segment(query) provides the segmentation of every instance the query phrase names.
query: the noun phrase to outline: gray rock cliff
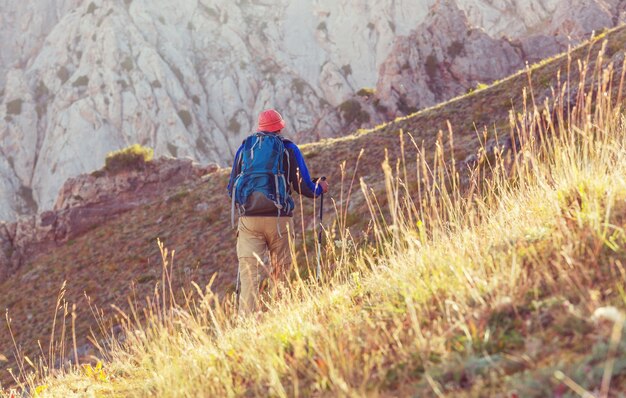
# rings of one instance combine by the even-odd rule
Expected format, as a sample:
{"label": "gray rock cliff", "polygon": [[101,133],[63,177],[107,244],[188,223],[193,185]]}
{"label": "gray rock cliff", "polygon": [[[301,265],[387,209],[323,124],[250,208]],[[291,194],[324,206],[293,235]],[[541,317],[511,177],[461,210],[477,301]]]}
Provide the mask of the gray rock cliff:
{"label": "gray rock cliff", "polygon": [[[289,123],[287,133],[301,142],[339,135],[459,95],[477,82],[491,82],[520,68],[523,64],[564,50],[571,40],[578,41],[595,29],[614,26],[622,21],[626,2],[615,0],[425,0],[386,0],[374,2],[346,0],[178,0],[26,0],[19,2],[0,0],[0,221],[52,209],[59,190],[67,179],[100,168],[107,153],[137,142],[154,148],[157,156],[187,157],[202,163],[228,164],[243,137],[253,130],[257,113],[267,107],[279,108]],[[376,96],[384,108],[365,105],[355,94],[365,87],[377,88]]]}

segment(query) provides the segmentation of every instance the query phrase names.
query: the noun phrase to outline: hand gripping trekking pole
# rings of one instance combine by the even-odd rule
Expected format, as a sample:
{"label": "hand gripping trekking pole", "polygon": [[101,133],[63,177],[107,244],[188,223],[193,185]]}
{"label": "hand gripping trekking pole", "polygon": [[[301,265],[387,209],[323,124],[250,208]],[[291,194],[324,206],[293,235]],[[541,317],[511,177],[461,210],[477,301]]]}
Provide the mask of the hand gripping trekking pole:
{"label": "hand gripping trekking pole", "polygon": [[[320,222],[318,234],[317,249],[317,261],[316,278],[319,283],[321,276],[321,243],[322,239],[323,221],[323,213],[324,195],[323,191],[320,196],[321,198],[320,202],[319,217],[319,222]],[[325,176],[318,178],[318,182],[327,180]]]}

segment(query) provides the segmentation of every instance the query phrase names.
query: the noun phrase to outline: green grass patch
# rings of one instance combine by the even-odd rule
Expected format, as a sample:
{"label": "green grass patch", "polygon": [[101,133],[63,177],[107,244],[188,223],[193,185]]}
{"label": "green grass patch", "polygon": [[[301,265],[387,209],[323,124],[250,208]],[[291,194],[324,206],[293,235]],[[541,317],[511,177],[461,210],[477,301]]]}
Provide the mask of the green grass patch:
{"label": "green grass patch", "polygon": [[146,164],[152,160],[154,156],[154,152],[152,148],[145,147],[138,144],[135,144],[131,146],[108,154],[105,160],[105,170],[112,173],[117,173],[122,171],[137,170],[144,169]]}

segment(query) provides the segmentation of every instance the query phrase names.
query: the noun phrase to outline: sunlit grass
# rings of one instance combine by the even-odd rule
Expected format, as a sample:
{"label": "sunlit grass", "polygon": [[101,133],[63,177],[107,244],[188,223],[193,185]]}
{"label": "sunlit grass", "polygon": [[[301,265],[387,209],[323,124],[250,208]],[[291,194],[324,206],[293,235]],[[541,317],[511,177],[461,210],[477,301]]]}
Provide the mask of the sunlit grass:
{"label": "sunlit grass", "polygon": [[[603,396],[626,384],[626,342],[621,332],[622,315],[604,324],[590,320],[598,308],[609,307],[622,314],[626,305],[625,285],[626,159],[626,128],[621,107],[622,76],[614,76],[610,67],[583,72],[575,108],[565,107],[563,99],[573,88],[566,85],[557,88],[545,111],[532,102],[532,91],[527,92],[528,104],[511,118],[511,135],[520,138],[520,148],[491,158],[481,157],[475,170],[456,170],[456,163],[449,160],[454,149],[439,139],[435,154],[420,153],[417,164],[383,162],[379,181],[355,180],[347,170],[335,207],[335,214],[326,231],[322,256],[325,273],[320,284],[307,276],[317,254],[312,244],[298,268],[304,271],[276,293],[266,297],[263,314],[239,320],[230,297],[218,298],[208,286],[189,285],[184,295],[170,289],[174,256],[162,247],[163,278],[146,304],[134,300],[131,311],[119,314],[122,332],[109,335],[108,345],[101,347],[102,365],[68,368],[58,376],[43,368],[30,376],[25,368],[16,378],[21,387],[42,396],[83,396],[89,394],[119,396],[366,396],[373,395],[480,396],[514,392],[522,396],[551,396],[557,391],[596,392]],[[347,227],[350,201],[362,202],[364,231],[359,237]],[[401,135],[402,145],[412,145],[409,136]]]}
{"label": "sunlit grass", "polygon": [[145,147],[138,144],[134,144],[126,148],[111,152],[105,157],[105,170],[114,173],[122,170],[142,168],[145,164],[153,159],[154,153],[152,148]]}

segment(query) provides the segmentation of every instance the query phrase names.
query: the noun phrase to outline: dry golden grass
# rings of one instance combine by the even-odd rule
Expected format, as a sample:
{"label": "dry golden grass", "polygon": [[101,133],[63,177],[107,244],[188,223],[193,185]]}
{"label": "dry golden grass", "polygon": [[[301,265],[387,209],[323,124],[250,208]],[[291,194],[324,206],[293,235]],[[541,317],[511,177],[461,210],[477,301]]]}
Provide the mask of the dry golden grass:
{"label": "dry golden grass", "polygon": [[463,184],[453,162],[447,162],[451,149],[439,141],[431,163],[420,155],[418,164],[384,162],[380,183],[354,182],[369,213],[365,236],[355,240],[347,228],[350,191],[346,188],[336,206],[335,222],[327,230],[322,263],[327,271],[321,283],[296,276],[289,284],[265,301],[266,310],[256,317],[237,319],[230,296],[220,301],[209,287],[191,286],[182,299],[170,289],[174,256],[162,247],[164,276],[146,305],[134,301],[131,311],[119,314],[123,332],[110,336],[110,344],[102,348],[103,364],[94,366],[72,367],[57,375],[40,366],[39,373],[28,375],[26,360],[19,380],[22,388],[38,396],[420,396],[547,396],[569,393],[615,396],[626,387],[626,341],[621,332],[624,321],[626,271],[624,267],[626,238],[626,124],[621,112],[623,75],[613,76],[610,67],[588,72],[598,88],[584,93],[586,82],[581,82],[577,105],[573,110],[562,106],[571,87],[562,86],[549,105],[555,112],[543,113],[532,103],[511,121],[511,133],[520,137],[523,145],[517,153],[482,161]]}
{"label": "dry golden grass", "polygon": [[[21,389],[37,396],[433,396],[552,396],[567,393],[608,397],[626,390],[626,339],[622,333],[625,309],[626,125],[622,111],[623,64],[617,76],[600,60],[592,70],[581,64],[576,108],[563,106],[574,86],[558,85],[545,113],[526,95],[528,105],[511,117],[511,135],[521,139],[520,151],[482,159],[475,170],[457,172],[450,138],[439,138],[431,154],[414,145],[417,163],[404,159],[383,162],[381,178],[356,181],[344,170],[344,185],[335,203],[333,222],[326,229],[322,259],[326,272],[320,283],[297,274],[287,287],[266,298],[265,311],[255,318],[237,319],[230,296],[219,299],[208,286],[189,285],[183,296],[171,288],[174,257],[162,247],[163,277],[146,303],[132,301],[131,310],[119,313],[121,332],[100,331],[110,339],[101,349],[102,363],[54,370],[54,355],[72,360],[71,344],[37,364],[21,356],[15,377]],[[293,249],[298,252],[303,275],[315,265],[314,244]],[[356,201],[370,213],[354,216],[350,201]],[[358,238],[347,226],[363,225]],[[58,301],[61,315],[73,312]],[[404,134],[398,146],[413,145]]]}
{"label": "dry golden grass", "polygon": [[[177,265],[174,269],[173,287],[177,291],[194,280],[203,285],[217,272],[213,288],[220,296],[234,290],[236,273],[235,234],[230,230],[229,203],[224,191],[229,171],[222,169],[200,182],[175,189],[162,199],[110,219],[69,242],[60,242],[51,250],[36,250],[0,287],[0,308],[8,308],[19,351],[35,360],[40,352],[38,341],[48,353],[52,317],[59,287],[68,281],[64,298],[70,308],[76,303],[76,335],[80,353],[86,353],[80,360],[86,360],[92,352],[87,343],[90,329],[97,329],[88,304],[99,308],[110,321],[113,304],[127,310],[128,295],[142,299],[152,292],[154,283],[160,279],[161,268],[156,238],[160,238],[169,248],[177,251]],[[342,214],[341,225],[336,224],[331,210],[327,228],[332,241],[349,239],[350,245],[339,247],[327,245],[329,267],[333,264],[332,258],[338,253],[343,265],[348,263],[354,252],[368,237],[368,209],[358,185],[361,178],[378,192],[384,191],[381,164],[387,152],[391,164],[404,157],[406,165],[416,165],[425,160],[432,165],[439,130],[447,131],[449,122],[453,127],[454,135],[442,134],[442,142],[447,149],[453,138],[455,159],[460,161],[473,154],[485,154],[481,146],[490,147],[496,131],[508,137],[510,107],[522,112],[523,88],[529,86],[529,75],[522,72],[484,89],[401,119],[367,132],[361,131],[340,139],[319,142],[301,147],[311,170],[327,175],[332,185],[338,213]],[[558,86],[557,75],[561,73],[561,83],[565,82],[565,71],[571,70],[570,82],[579,80],[578,60],[594,70],[595,58],[604,41],[597,39],[541,64],[528,67],[535,90],[534,97],[540,104],[550,92],[549,85]],[[305,201],[298,207],[304,213],[297,217],[298,238],[307,244],[296,252],[303,270],[315,265],[314,219],[311,202]],[[13,347],[4,319],[0,319],[0,382],[5,387],[13,384],[7,369],[17,370]],[[606,61],[620,58],[626,41],[626,29],[620,28],[607,33]],[[347,193],[360,149],[364,151],[360,161],[352,194],[348,202]],[[55,346],[71,347],[72,343],[58,341],[64,322],[58,321]],[[415,174],[412,170],[405,184],[416,190]],[[377,195],[382,208],[387,208],[387,195]],[[211,203],[209,211],[197,210]],[[399,145],[402,130],[404,146]],[[103,169],[93,175],[106,173]],[[326,203],[333,204],[330,196]]]}

